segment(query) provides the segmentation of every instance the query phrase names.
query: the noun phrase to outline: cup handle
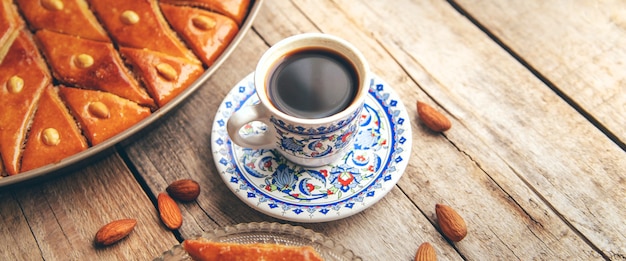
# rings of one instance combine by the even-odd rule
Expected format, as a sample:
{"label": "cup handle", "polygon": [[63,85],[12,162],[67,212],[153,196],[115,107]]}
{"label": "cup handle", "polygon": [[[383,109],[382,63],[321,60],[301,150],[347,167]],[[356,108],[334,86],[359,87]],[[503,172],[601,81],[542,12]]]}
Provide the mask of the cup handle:
{"label": "cup handle", "polygon": [[[227,131],[232,142],[242,147],[254,149],[270,149],[275,147],[275,129],[269,119],[270,114],[266,107],[260,103],[242,107],[231,115],[227,123]],[[255,121],[263,122],[267,127],[266,131],[257,135],[243,136],[240,133],[240,129],[249,123],[254,122]]]}

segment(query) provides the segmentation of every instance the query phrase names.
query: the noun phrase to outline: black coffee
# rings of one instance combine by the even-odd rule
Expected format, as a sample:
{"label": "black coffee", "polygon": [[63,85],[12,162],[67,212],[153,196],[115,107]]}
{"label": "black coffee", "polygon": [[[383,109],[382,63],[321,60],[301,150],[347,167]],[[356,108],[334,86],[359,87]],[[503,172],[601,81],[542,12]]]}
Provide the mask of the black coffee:
{"label": "black coffee", "polygon": [[270,99],[277,108],[287,114],[301,118],[323,118],[339,112],[348,107],[355,97],[358,89],[358,76],[356,70],[352,64],[340,55],[325,49],[301,49],[284,56],[281,61],[277,61],[268,79],[268,91]]}

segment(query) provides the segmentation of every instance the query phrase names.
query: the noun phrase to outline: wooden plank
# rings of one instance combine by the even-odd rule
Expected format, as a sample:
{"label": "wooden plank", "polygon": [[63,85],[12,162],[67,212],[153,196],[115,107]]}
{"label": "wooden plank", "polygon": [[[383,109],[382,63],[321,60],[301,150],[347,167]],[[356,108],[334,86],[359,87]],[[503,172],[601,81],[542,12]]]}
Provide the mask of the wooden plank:
{"label": "wooden plank", "polygon": [[[213,120],[215,112],[226,95],[238,81],[254,70],[255,64],[248,62],[251,57],[256,60],[267,47],[261,39],[251,33],[246,36],[233,54],[208,82],[201,88],[177,110],[172,112],[167,119],[140,139],[126,149],[128,156],[145,179],[148,186],[154,195],[164,191],[168,184],[178,179],[187,178],[192,178],[201,184],[201,194],[196,203],[182,203],[184,220],[192,220],[192,222],[184,221],[181,230],[182,236],[187,237],[198,234],[204,230],[209,230],[217,227],[216,223],[225,223],[233,218],[223,213],[233,207],[228,204],[221,203],[231,201],[234,196],[224,184],[218,174],[213,161],[210,143]],[[205,219],[198,218],[209,214],[211,218]]]}
{"label": "wooden plank", "polygon": [[[6,240],[15,240],[9,244],[3,244],[2,248],[8,248],[0,252],[3,260],[32,260],[36,259],[59,260],[147,260],[155,258],[178,242],[172,233],[161,224],[154,206],[116,153],[83,169],[42,182],[4,192],[0,203],[1,215],[13,217],[14,221],[3,219],[2,238]],[[93,238],[100,227],[109,222],[120,218],[136,218],[138,223],[132,233],[125,239],[114,245],[104,248],[94,247]]]}
{"label": "wooden plank", "polygon": [[42,259],[40,251],[32,251],[37,248],[37,243],[31,232],[27,221],[23,214],[20,206],[12,191],[4,191],[0,193],[0,238],[2,238],[2,244],[0,244],[0,255],[3,260],[35,260]]}
{"label": "wooden plank", "polygon": [[[400,186],[426,213],[431,213],[432,202],[449,202],[466,214],[472,229],[472,236],[456,245],[464,257],[479,260],[494,259],[489,253],[499,253],[498,259],[579,259],[619,258],[624,256],[626,243],[623,222],[626,216],[623,206],[626,200],[623,171],[626,167],[624,152],[479,30],[446,3],[439,1],[398,1],[391,5],[380,2],[356,4],[352,1],[337,1],[340,11],[308,12],[322,31],[344,36],[364,49],[369,60],[375,61],[374,69],[395,86],[402,86],[403,97],[410,102],[420,99],[435,103],[453,119],[453,128],[442,137],[432,136],[419,125],[414,136],[414,150],[421,151],[414,158],[413,170],[423,175],[409,175],[411,182],[401,181]],[[378,42],[400,66],[395,66],[369,54],[367,47]],[[342,15],[350,17],[366,33],[356,36],[340,24]],[[318,2],[302,2],[301,9],[321,8]],[[414,81],[396,82],[404,70]],[[406,17],[414,17],[415,23],[405,23]],[[329,15],[323,19],[314,15]],[[412,107],[410,114],[417,115]]]}
{"label": "wooden plank", "polygon": [[[591,260],[593,250],[575,235],[566,236],[562,240],[569,243],[555,250],[549,243],[553,232],[533,227],[533,222],[524,215],[520,216],[518,206],[509,200],[508,192],[501,190],[471,157],[459,151],[451,141],[435,136],[421,128],[422,132],[414,133],[414,151],[420,151],[413,159],[407,175],[399,185],[434,222],[434,203],[445,203],[458,209],[466,218],[470,227],[470,237],[455,245],[465,258],[476,260],[501,259],[529,259],[534,258],[583,256]],[[442,30],[443,21],[453,21],[458,15],[451,9],[431,3],[420,4],[407,2],[396,3],[400,8],[379,3],[372,3],[359,5],[352,2],[338,3],[339,7],[312,2],[303,1],[300,8],[307,10],[318,8],[322,10],[307,13],[323,32],[339,35],[358,45],[373,63],[373,70],[389,79],[401,94],[406,104],[414,104],[418,98],[428,100],[427,95],[419,91],[418,86],[410,79],[398,77],[405,64],[397,65],[397,57],[385,57],[390,48],[397,48],[392,42],[411,48],[419,41],[410,34],[437,34],[431,31]],[[414,27],[403,22],[402,17],[427,15],[431,16],[426,18],[431,25],[417,28],[428,31],[424,33],[408,27]],[[557,215],[551,214],[545,222],[558,228],[556,232],[566,232],[570,229],[559,220]],[[351,22],[343,16],[364,24],[358,24],[364,33],[358,34],[347,25]],[[541,201],[526,189],[523,193],[539,202]],[[471,65],[458,61],[454,66],[464,67]],[[415,106],[409,106],[410,114],[416,115]],[[428,39],[419,39],[428,44],[439,44]],[[499,223],[493,224],[494,220],[506,222],[506,227]],[[519,238],[523,238],[524,245],[519,245]],[[512,233],[516,238],[505,238]],[[525,185],[518,180],[516,186]],[[380,20],[369,18],[378,16]],[[471,31],[471,27],[461,29]],[[545,205],[543,211],[550,210]],[[418,77],[425,77],[423,72]],[[371,35],[376,39],[368,39]]]}
{"label": "wooden plank", "polygon": [[[254,69],[256,61],[268,47],[265,41],[274,41],[302,31],[298,28],[316,29],[295,6],[283,0],[266,3],[255,24],[255,28],[261,24],[262,36],[250,33],[244,40],[238,49],[202,89],[201,89],[178,110],[172,114],[173,121],[165,121],[153,131],[127,148],[127,154],[142,175],[151,191],[155,194],[164,190],[168,183],[181,178],[193,178],[201,183],[201,194],[196,202],[181,204],[184,217],[183,227],[179,230],[184,238],[222,226],[246,222],[263,221],[286,223],[303,226],[325,234],[351,249],[366,260],[408,260],[413,258],[419,244],[426,241],[433,243],[443,259],[459,260],[460,256],[455,251],[436,230],[429,221],[400,190],[394,189],[384,198],[370,209],[349,218],[327,223],[307,224],[288,222],[269,217],[249,207],[235,196],[224,184],[216,171],[210,148],[210,138],[213,115],[225,95],[237,82]],[[396,224],[405,224],[408,228],[399,228]]]}
{"label": "wooden plank", "polygon": [[[181,233],[186,236],[227,224],[263,220],[276,221],[249,208],[232,195],[215,172],[209,146],[212,115],[224,96],[236,82],[253,69],[256,60],[269,45],[292,34],[319,30],[341,36],[356,44],[372,63],[373,69],[400,92],[410,114],[416,116],[414,102],[419,99],[436,105],[453,119],[453,129],[442,136],[429,132],[414,120],[414,152],[409,168],[396,189],[375,206],[356,216],[334,222],[304,225],[341,240],[368,260],[410,259],[420,242],[434,241],[439,254],[449,258],[459,258],[457,251],[466,259],[601,259],[604,250],[598,252],[596,239],[606,235],[614,241],[609,246],[618,248],[624,241],[617,232],[611,231],[626,216],[617,206],[624,205],[623,186],[588,188],[590,184],[605,184],[609,180],[624,180],[619,171],[625,167],[622,151],[497,45],[446,3],[434,1],[398,2],[391,5],[375,2],[267,1],[255,24],[256,35],[250,35],[207,85],[173,114],[174,122],[165,122],[128,149],[127,153],[145,178],[152,193],[162,192],[168,183],[179,178],[191,177],[200,181],[203,191],[197,203],[183,204],[185,219]],[[455,245],[444,243],[436,230],[434,211],[434,203],[446,203],[458,209],[468,220],[471,235]],[[594,216],[595,210],[612,211],[612,217]],[[578,224],[594,227],[598,232],[581,231]],[[406,24],[405,17],[417,17],[415,24]],[[552,123],[562,118],[568,119],[556,127]],[[603,196],[617,195],[603,203]],[[589,155],[581,158],[576,151]],[[591,137],[591,142],[577,137]],[[590,244],[586,241],[597,232]],[[371,232],[363,228],[377,227]],[[407,242],[415,243],[413,250]]]}
{"label": "wooden plank", "polygon": [[570,1],[566,0],[548,1],[517,1],[495,0],[488,1],[454,0],[458,5],[481,24],[492,34],[550,82],[561,92],[564,98],[577,106],[602,128],[606,128],[608,133],[626,150],[626,63],[622,62],[626,59],[626,1],[602,1],[592,0]]}

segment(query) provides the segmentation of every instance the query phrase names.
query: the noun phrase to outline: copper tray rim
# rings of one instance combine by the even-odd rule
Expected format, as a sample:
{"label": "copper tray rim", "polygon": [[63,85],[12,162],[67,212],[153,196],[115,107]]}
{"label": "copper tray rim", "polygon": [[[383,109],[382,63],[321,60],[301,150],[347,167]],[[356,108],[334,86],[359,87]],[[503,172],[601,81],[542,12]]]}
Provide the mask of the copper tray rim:
{"label": "copper tray rim", "polygon": [[149,116],[131,127],[95,146],[90,147],[86,150],[65,158],[58,162],[50,164],[28,171],[9,176],[0,177],[0,188],[3,188],[23,183],[27,181],[31,181],[62,170],[75,165],[98,155],[127,139],[150,126],[175,109],[184,101],[207,82],[210,78],[230,56],[238,46],[251,28],[253,23],[256,18],[264,0],[252,0],[248,13],[239,31],[228,47],[224,51],[208,69],[193,83],[164,106],[156,110]]}

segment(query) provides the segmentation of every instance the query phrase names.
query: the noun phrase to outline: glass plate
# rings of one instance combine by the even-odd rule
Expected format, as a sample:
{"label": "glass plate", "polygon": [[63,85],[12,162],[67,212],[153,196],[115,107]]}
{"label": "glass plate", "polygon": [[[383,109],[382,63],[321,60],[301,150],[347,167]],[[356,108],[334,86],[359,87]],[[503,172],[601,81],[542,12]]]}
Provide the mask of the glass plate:
{"label": "glass plate", "polygon": [[[321,234],[299,226],[294,226],[286,224],[264,222],[258,223],[255,222],[251,223],[244,223],[233,226],[228,226],[216,229],[211,232],[207,232],[195,238],[204,238],[211,241],[237,243],[270,243],[294,246],[301,246],[308,245],[313,247],[322,257],[325,261],[336,261],[363,260],[351,251],[333,240]],[[157,261],[169,261],[192,260],[180,244],[170,249],[154,260]]]}

